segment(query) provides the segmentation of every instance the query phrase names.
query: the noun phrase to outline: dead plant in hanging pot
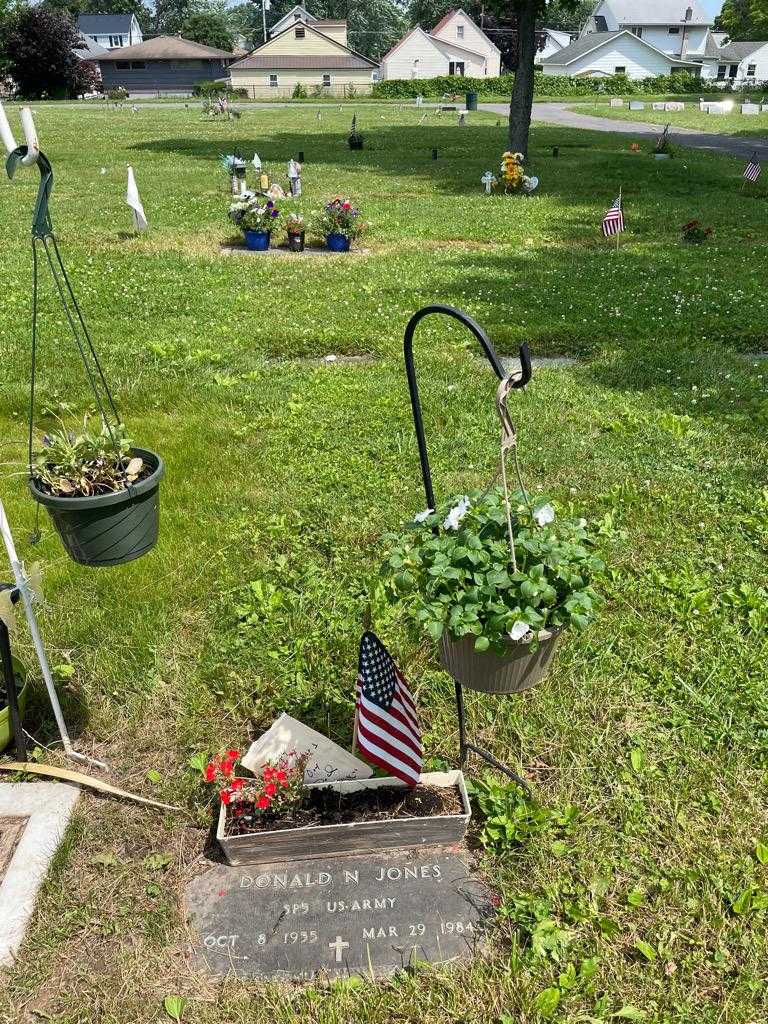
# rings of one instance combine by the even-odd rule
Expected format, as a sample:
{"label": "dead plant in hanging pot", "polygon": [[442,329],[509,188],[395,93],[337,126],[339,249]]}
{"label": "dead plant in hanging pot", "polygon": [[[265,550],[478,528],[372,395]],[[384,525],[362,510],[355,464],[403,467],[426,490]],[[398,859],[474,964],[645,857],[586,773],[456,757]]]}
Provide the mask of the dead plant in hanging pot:
{"label": "dead plant in hanging pot", "polygon": [[545,676],[564,628],[585,629],[595,616],[601,602],[592,585],[592,577],[605,567],[594,551],[594,543],[585,519],[557,516],[552,505],[544,500],[532,505],[523,491],[511,496],[508,518],[503,489],[495,488],[487,492],[474,492],[418,514],[402,534],[386,536],[385,588],[390,601],[401,605],[416,630],[438,643],[441,663],[459,683],[480,692],[511,693],[529,688]]}
{"label": "dead plant in hanging pot", "polygon": [[90,431],[87,415],[80,431],[69,431],[60,420],[60,429],[44,435],[41,447],[32,453],[29,485],[33,498],[47,510],[65,548],[74,561],[88,566],[109,566],[125,563],[143,555],[156,545],[159,527],[159,488],[164,472],[163,460],[156,453],[136,447],[126,436],[123,423],[108,425],[104,421],[99,432]]}

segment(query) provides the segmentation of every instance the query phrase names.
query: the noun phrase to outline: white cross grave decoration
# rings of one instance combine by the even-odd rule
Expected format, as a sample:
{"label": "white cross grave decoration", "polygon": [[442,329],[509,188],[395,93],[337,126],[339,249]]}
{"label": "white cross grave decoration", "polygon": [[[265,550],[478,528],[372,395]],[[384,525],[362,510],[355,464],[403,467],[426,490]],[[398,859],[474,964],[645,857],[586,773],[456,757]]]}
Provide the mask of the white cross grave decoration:
{"label": "white cross grave decoration", "polygon": [[344,949],[349,948],[349,943],[344,941],[341,936],[337,936],[334,942],[328,944],[330,949],[335,951],[335,963],[342,963],[342,954]]}
{"label": "white cross grave decoration", "polygon": [[487,195],[491,195],[491,189],[492,185],[495,180],[495,177],[491,171],[487,170],[483,175],[481,179],[481,183],[485,186],[485,191]]}

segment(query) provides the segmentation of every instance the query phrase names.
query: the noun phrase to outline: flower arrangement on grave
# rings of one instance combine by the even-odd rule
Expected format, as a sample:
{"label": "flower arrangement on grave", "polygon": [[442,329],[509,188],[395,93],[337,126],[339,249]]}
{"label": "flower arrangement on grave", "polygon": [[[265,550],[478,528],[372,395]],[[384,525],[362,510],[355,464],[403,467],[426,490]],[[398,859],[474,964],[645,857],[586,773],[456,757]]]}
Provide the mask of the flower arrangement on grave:
{"label": "flower arrangement on grave", "polygon": [[351,200],[337,197],[326,204],[320,215],[317,227],[319,232],[325,236],[328,248],[335,251],[348,251],[351,243],[370,227],[364,220],[360,210],[352,205]]}
{"label": "flower arrangement on grave", "polygon": [[236,154],[222,154],[220,158],[220,163],[230,178],[231,184],[231,190],[233,195],[239,194],[240,189],[240,182],[244,184],[246,176],[246,161]]}
{"label": "flower arrangement on grave", "polygon": [[447,656],[445,642],[464,645],[466,658],[485,652],[504,659],[516,647],[520,653],[536,652],[540,644],[552,642],[564,628],[587,629],[602,603],[591,581],[605,567],[594,551],[595,543],[585,519],[557,515],[549,501],[532,504],[525,490],[511,496],[508,510],[502,488],[494,488],[487,492],[474,492],[417,514],[402,533],[385,536],[387,555],[382,571],[388,600],[401,606],[416,632],[442,643],[443,664]]}
{"label": "flower arrangement on grave", "polygon": [[38,488],[46,494],[70,497],[82,497],[115,493],[151,474],[151,468],[134,450],[133,442],[127,438],[123,423],[108,427],[104,423],[98,432],[89,429],[89,417],[85,415],[81,431],[69,431],[60,419],[61,428],[43,435],[40,448],[32,452],[32,478]]}
{"label": "flower arrangement on grave", "polygon": [[492,186],[494,190],[506,194],[528,194],[533,191],[538,183],[537,179],[528,176],[523,173],[522,165],[525,157],[520,153],[513,153],[507,150],[502,157],[500,177],[496,178]]}
{"label": "flower arrangement on grave", "polygon": [[695,219],[682,226],[683,241],[691,243],[700,244],[706,241],[713,233],[712,227],[704,228],[699,220]]}
{"label": "flower arrangement on grave", "polygon": [[271,233],[277,228],[281,214],[280,208],[273,199],[265,199],[259,195],[237,201],[230,206],[228,215],[230,219],[243,233],[247,247],[256,250],[266,250],[269,246]]}
{"label": "flower arrangement on grave", "polygon": [[203,772],[205,782],[219,787],[219,800],[227,809],[236,831],[245,831],[254,826],[259,818],[276,818],[287,815],[301,805],[305,797],[304,773],[309,754],[299,755],[293,750],[275,762],[264,764],[256,776],[244,778],[236,774],[241,752],[234,750],[229,750],[208,763]]}
{"label": "flower arrangement on grave", "polygon": [[355,150],[362,150],[364,143],[364,138],[357,128],[356,115],[353,115],[350,132],[348,138],[348,144],[350,149]]}
{"label": "flower arrangement on grave", "polygon": [[674,155],[674,150],[669,138],[669,125],[666,125],[662,133],[658,136],[654,145],[653,155],[659,157],[665,156],[670,157]]}
{"label": "flower arrangement on grave", "polygon": [[295,212],[291,212],[286,219],[285,225],[288,238],[288,246],[291,251],[303,251],[305,238],[306,226],[305,218],[299,213]]}

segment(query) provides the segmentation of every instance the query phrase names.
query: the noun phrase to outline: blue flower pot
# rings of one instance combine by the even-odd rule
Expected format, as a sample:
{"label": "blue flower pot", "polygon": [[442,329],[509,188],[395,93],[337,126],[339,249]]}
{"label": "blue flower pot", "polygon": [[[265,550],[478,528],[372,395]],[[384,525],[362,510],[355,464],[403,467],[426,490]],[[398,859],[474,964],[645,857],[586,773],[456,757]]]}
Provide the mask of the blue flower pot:
{"label": "blue flower pot", "polygon": [[345,235],[338,233],[333,233],[326,236],[326,245],[329,250],[335,252],[348,252],[350,249],[350,239]]}
{"label": "blue flower pot", "polygon": [[270,243],[271,232],[267,231],[244,230],[244,236],[246,248],[252,251],[265,251],[269,249]]}

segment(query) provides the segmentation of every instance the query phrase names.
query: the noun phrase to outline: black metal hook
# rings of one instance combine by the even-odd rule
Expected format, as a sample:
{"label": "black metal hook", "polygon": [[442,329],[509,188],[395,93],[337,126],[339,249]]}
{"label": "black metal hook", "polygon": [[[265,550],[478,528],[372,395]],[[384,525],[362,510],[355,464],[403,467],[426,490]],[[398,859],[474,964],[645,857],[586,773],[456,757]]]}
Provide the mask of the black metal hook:
{"label": "black metal hook", "polygon": [[[490,340],[479,324],[464,312],[452,306],[441,304],[432,304],[422,308],[413,315],[407,324],[404,336],[404,353],[410,398],[427,506],[430,510],[436,507],[426,443],[418,388],[413,359],[413,340],[416,328],[425,317],[434,314],[442,314],[457,320],[467,327],[480,344],[486,357],[498,379],[502,380],[505,376],[504,369]],[[514,389],[522,388],[531,380],[532,372],[529,348],[526,341],[519,349],[521,372],[519,378],[511,384]]]}

